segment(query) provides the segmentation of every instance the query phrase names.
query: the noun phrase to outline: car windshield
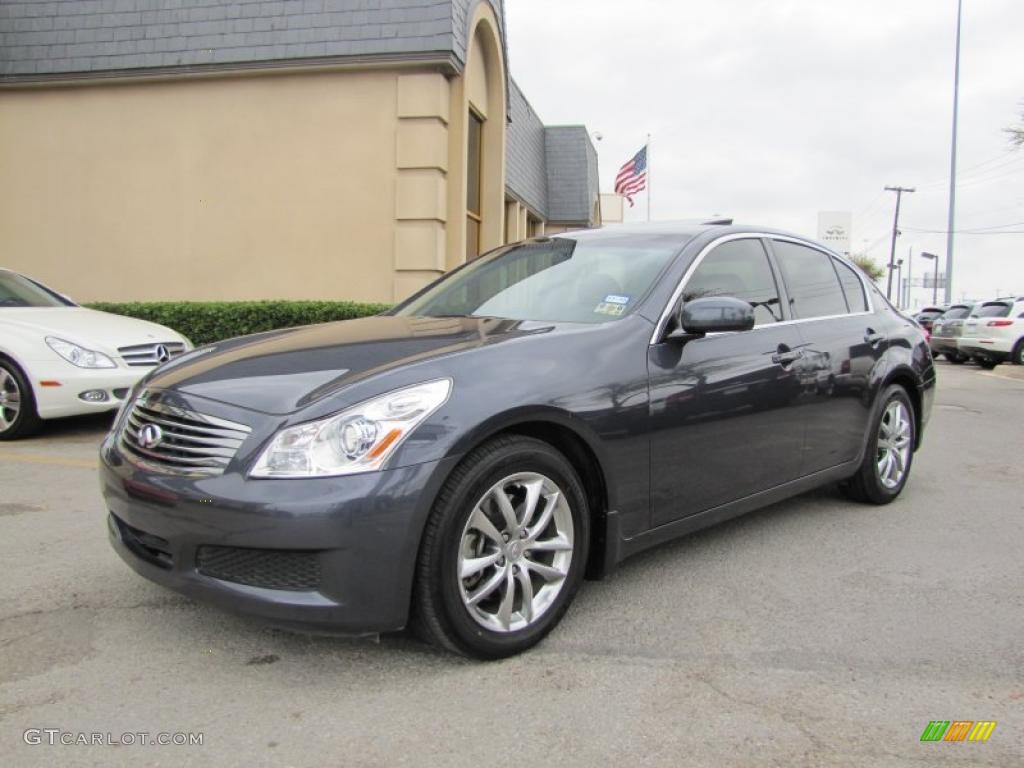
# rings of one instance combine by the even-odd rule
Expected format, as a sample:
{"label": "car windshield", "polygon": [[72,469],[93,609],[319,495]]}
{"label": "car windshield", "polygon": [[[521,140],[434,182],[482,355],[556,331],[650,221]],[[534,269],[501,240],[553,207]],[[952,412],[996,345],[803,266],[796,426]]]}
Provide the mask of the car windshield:
{"label": "car windshield", "polygon": [[966,306],[953,306],[941,316],[943,320],[953,320],[966,318],[970,312],[970,307]]}
{"label": "car windshield", "polygon": [[983,305],[976,313],[975,317],[1006,317],[1010,311],[1010,305],[1002,302],[990,302]]}
{"label": "car windshield", "polygon": [[403,316],[487,316],[511,319],[556,322],[598,323],[618,320],[631,312],[647,294],[681,245],[679,238],[657,237],[613,236],[594,239],[561,236],[537,239],[497,249],[445,277],[395,309],[392,314]]}
{"label": "car windshield", "polygon": [[0,271],[0,308],[11,307],[57,307],[72,306],[71,302],[64,299],[57,294],[29,279],[15,273],[7,271]]}

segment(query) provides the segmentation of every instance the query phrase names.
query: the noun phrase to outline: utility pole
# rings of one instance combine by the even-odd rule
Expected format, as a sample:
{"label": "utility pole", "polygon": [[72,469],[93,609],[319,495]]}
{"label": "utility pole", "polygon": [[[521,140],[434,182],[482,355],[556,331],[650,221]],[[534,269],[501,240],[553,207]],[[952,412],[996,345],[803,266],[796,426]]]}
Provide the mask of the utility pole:
{"label": "utility pole", "polygon": [[958,114],[958,97],[960,73],[961,22],[962,16],[962,0],[958,0],[957,9],[956,43],[953,106],[950,166],[950,181],[948,205],[947,239],[946,258],[946,270],[944,292],[945,304],[951,303],[952,293],[952,281],[954,250],[956,172],[957,168],[957,136]]}
{"label": "utility pole", "polygon": [[915,188],[907,188],[899,186],[886,186],[884,191],[891,191],[896,192],[896,203],[892,236],[890,257],[888,267],[888,276],[886,297],[891,300],[891,293],[893,278],[893,272],[895,268],[895,254],[896,240],[899,234],[898,225],[902,193],[915,193]]}

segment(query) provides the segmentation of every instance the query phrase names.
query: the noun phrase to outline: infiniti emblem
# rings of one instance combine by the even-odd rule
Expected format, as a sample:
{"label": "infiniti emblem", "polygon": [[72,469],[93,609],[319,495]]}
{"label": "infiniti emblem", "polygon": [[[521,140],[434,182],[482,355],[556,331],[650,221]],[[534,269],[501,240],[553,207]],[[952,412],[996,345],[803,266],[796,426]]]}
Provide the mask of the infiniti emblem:
{"label": "infiniti emblem", "polygon": [[162,344],[158,344],[155,348],[155,354],[157,359],[159,363],[167,362],[170,358],[170,353],[166,346]]}
{"label": "infiniti emblem", "polygon": [[150,449],[154,448],[161,442],[163,435],[161,428],[155,424],[146,424],[140,428],[137,435],[137,439],[139,446],[145,449]]}

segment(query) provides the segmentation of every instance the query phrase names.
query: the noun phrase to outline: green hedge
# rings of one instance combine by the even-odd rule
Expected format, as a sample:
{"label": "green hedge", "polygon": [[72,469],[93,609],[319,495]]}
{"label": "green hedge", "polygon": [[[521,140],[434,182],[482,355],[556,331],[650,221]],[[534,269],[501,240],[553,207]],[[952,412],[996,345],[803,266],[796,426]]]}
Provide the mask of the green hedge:
{"label": "green hedge", "polygon": [[266,301],[203,302],[142,302],[120,303],[101,302],[86,304],[89,308],[146,320],[164,325],[186,336],[197,346],[232,337],[282,328],[355,318],[377,314],[388,309],[390,305],[339,301],[302,301],[270,300]]}

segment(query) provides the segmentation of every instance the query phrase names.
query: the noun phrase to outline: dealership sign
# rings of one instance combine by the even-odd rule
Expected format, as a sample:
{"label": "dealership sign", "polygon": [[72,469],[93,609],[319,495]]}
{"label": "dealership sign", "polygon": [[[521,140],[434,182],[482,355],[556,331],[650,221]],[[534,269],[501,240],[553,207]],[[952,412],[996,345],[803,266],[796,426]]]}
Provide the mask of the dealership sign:
{"label": "dealership sign", "polygon": [[818,239],[840,254],[848,254],[852,251],[850,247],[852,224],[852,213],[843,211],[824,211],[818,213]]}

